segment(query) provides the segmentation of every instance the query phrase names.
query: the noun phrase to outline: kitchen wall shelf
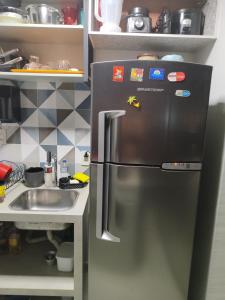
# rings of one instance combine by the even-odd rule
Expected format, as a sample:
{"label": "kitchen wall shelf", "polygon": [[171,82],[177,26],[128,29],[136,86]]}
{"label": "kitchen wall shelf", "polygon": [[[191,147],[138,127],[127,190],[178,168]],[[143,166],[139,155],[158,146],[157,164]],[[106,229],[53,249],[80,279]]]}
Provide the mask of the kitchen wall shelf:
{"label": "kitchen wall shelf", "polygon": [[37,43],[47,44],[51,43],[52,44],[65,44],[72,45],[83,44],[83,26],[81,25],[67,26],[69,25],[53,25],[31,24],[19,24],[15,25],[7,24],[0,24],[0,34],[1,42],[26,43],[39,44]]}
{"label": "kitchen wall shelf", "polygon": [[25,81],[43,81],[56,82],[60,81],[63,82],[82,82],[84,81],[84,77],[83,75],[65,74],[46,74],[26,73],[28,74],[20,73],[4,72],[0,72],[0,79],[6,80]]}
{"label": "kitchen wall shelf", "polygon": [[56,265],[52,266],[47,265],[44,260],[44,254],[53,247],[51,245],[48,241],[36,244],[26,245],[22,251],[22,253],[18,255],[0,255],[0,288],[1,294],[20,295],[34,295],[57,296],[74,296],[74,280],[73,273],[68,273],[58,272]]}
{"label": "kitchen wall shelf", "polygon": [[146,34],[140,33],[136,34],[132,33],[116,33],[104,34],[100,32],[92,31],[89,33],[92,44],[95,49],[123,50],[151,51],[167,51],[190,52],[195,52],[208,46],[212,46],[216,40],[216,36],[208,36],[186,35],[175,35],[171,34],[167,35],[163,34]]}

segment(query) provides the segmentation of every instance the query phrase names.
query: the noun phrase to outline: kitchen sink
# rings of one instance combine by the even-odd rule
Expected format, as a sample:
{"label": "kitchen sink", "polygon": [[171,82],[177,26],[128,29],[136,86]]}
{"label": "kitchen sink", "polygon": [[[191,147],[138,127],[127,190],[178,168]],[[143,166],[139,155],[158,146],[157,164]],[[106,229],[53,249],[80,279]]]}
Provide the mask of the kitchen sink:
{"label": "kitchen sink", "polygon": [[19,211],[53,211],[53,212],[69,210],[74,206],[77,200],[78,196],[78,192],[74,191],[62,190],[35,189],[31,189],[24,192],[13,201],[9,206],[11,209]]}

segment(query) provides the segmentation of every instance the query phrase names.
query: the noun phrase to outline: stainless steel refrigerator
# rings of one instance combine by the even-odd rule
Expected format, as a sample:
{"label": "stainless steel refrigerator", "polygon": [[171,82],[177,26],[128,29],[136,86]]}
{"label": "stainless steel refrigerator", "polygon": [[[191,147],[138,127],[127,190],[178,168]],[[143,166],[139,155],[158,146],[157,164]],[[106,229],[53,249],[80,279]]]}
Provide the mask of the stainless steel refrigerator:
{"label": "stainless steel refrigerator", "polygon": [[198,197],[204,147],[204,141],[212,68],[208,66],[184,63],[156,61],[141,61],[135,60],[98,63],[92,64],[92,130],[91,177],[89,211],[89,249],[88,300],[187,300],[190,274]]}

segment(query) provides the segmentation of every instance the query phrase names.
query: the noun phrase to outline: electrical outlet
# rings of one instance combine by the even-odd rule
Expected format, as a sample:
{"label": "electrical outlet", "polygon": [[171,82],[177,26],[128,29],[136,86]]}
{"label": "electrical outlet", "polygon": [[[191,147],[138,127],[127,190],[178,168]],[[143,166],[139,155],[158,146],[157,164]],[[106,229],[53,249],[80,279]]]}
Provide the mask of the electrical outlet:
{"label": "electrical outlet", "polygon": [[5,145],[7,142],[7,138],[6,127],[5,129],[2,125],[0,128],[0,145]]}

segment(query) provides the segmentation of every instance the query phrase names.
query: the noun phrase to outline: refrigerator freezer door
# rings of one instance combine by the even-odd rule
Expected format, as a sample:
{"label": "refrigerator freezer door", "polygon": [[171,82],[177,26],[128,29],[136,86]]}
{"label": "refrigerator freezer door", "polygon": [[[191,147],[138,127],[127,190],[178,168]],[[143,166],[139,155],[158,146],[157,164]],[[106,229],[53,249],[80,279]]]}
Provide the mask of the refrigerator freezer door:
{"label": "refrigerator freezer door", "polygon": [[[150,165],[158,166],[166,162],[201,162],[203,156],[204,136],[208,106],[211,75],[211,67],[194,64],[158,61],[121,61],[117,62],[95,63],[92,68],[92,162],[101,162],[101,156],[99,152],[99,137],[103,134],[98,130],[102,112],[115,111],[125,111],[126,113],[118,118],[112,119],[106,115],[105,124],[107,128],[105,137],[106,145],[105,153],[110,153],[106,160],[107,162],[123,164]],[[116,65],[124,68],[124,74],[121,82],[113,82],[113,71]],[[143,81],[132,81],[131,70],[136,68],[143,70]],[[169,75],[174,73],[183,74],[182,81],[177,82],[169,81]],[[155,76],[153,70],[161,70],[161,77]],[[133,100],[139,102],[140,107],[131,105]]]}
{"label": "refrigerator freezer door", "polygon": [[108,219],[109,217],[108,228],[111,234],[120,238],[119,244],[96,238],[97,186],[97,164],[91,164],[91,196],[89,204],[89,268],[88,295],[90,300],[144,300],[148,299],[161,300],[169,299],[178,300],[187,300],[188,287],[192,253],[200,171],[193,171],[165,171],[153,167],[125,166],[109,164],[108,195]]}

